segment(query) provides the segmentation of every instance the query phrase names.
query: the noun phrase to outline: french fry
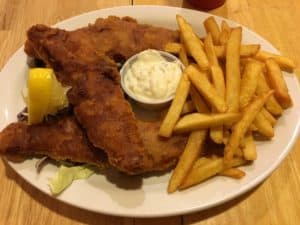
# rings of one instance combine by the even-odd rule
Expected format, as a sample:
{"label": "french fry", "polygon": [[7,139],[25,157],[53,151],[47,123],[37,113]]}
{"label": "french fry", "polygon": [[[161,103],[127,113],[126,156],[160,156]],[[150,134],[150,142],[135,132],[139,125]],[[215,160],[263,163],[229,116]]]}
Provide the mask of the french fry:
{"label": "french fry", "polygon": [[226,44],[228,40],[230,35],[231,29],[226,21],[223,20],[221,24],[221,31],[220,35],[219,40],[220,45],[226,45]]}
{"label": "french fry", "polygon": [[[260,48],[260,45],[256,44],[248,44],[246,45],[241,45],[240,50],[240,57],[244,58],[248,57],[252,57],[256,55]],[[223,45],[217,46],[219,45],[216,45],[214,46],[216,54],[218,58],[225,58],[226,56],[226,47]]]}
{"label": "french fry", "polygon": [[222,70],[220,66],[211,66],[211,74],[212,82],[217,91],[217,92],[224,100],[226,91],[225,87],[225,84],[224,75]]}
{"label": "french fry", "polygon": [[250,126],[249,131],[257,131],[258,130],[256,126],[252,123]]}
{"label": "french fry", "polygon": [[179,187],[180,190],[185,189],[191,186],[198,184],[207,179],[214,176],[228,168],[235,167],[243,165],[247,163],[247,161],[241,158],[233,158],[230,162],[228,166],[224,165],[223,158],[214,158],[202,161],[203,162],[199,165],[198,166],[197,161],[202,159],[203,158],[199,158],[195,163],[189,174],[186,177],[182,183]]}
{"label": "french fry", "polygon": [[[241,45],[240,53],[240,57],[245,58],[250,57],[254,57],[259,52],[260,46],[261,45],[255,44],[244,44],[246,45]],[[168,42],[164,47],[164,51],[175,54],[179,54],[182,45],[181,43],[173,42]],[[225,45],[214,45],[214,48],[217,58],[221,58],[221,59],[226,57],[226,49]],[[190,55],[188,51],[186,55]],[[258,60],[259,60],[257,57],[255,58]],[[202,46],[202,42],[200,45]]]}
{"label": "french fry", "polygon": [[[186,49],[184,45],[183,44],[179,52],[179,58],[185,67],[187,67],[189,65],[189,61],[187,55]],[[183,43],[182,33],[180,36],[181,43]]]}
{"label": "french fry", "polygon": [[214,142],[218,144],[222,144],[224,139],[223,138],[223,126],[220,126],[216,127],[210,128],[210,137]]}
{"label": "french fry", "polygon": [[248,160],[252,161],[257,159],[257,155],[256,148],[253,137],[252,132],[249,132],[245,135],[244,140],[245,146],[243,148],[243,154],[245,159]]}
{"label": "french fry", "polygon": [[234,28],[231,33],[230,37],[227,43],[226,58],[226,103],[228,108],[227,112],[238,112],[239,110],[239,106],[240,84],[241,80],[240,69],[240,55],[241,33],[241,29],[240,27],[238,28]]}
{"label": "french fry", "polygon": [[210,158],[208,157],[201,157],[196,160],[193,165],[193,168],[197,168],[204,165],[205,164],[209,162],[213,159],[214,159],[218,158],[214,155],[213,154]]}
{"label": "french fry", "polygon": [[279,65],[281,69],[288,72],[292,72],[295,68],[296,66],[294,62],[290,59],[286,57],[279,55],[271,53],[264,51],[259,51],[255,56],[256,59],[263,61],[265,61],[270,58],[274,59],[275,62]]}
{"label": "french fry", "polygon": [[215,53],[211,35],[210,36],[210,32],[205,39],[204,44],[204,48],[206,52],[211,68],[210,66],[212,82],[217,91],[217,92],[224,100],[225,94],[225,86],[224,75],[222,69],[219,65],[217,57]]}
{"label": "french fry", "polygon": [[219,173],[219,175],[220,175],[233,178],[235,179],[239,179],[243,178],[246,174],[245,172],[237,168],[228,168],[230,169],[225,169],[225,170]]}
{"label": "french fry", "polygon": [[210,110],[206,103],[198,92],[192,84],[190,90],[190,95],[193,103],[196,109],[199,113],[209,113],[210,111]]}
{"label": "french fry", "polygon": [[175,54],[179,54],[180,51],[182,47],[182,44],[180,43],[172,42],[168,42],[164,47],[164,51]]}
{"label": "french fry", "polygon": [[261,112],[264,116],[270,123],[273,127],[275,125],[277,121],[275,117],[267,110],[264,108],[261,110]]}
{"label": "french fry", "polygon": [[256,117],[253,122],[257,129],[257,132],[266,137],[271,138],[274,136],[274,131],[272,125],[263,114],[261,111],[256,115]]}
{"label": "french fry", "polygon": [[176,17],[178,25],[184,41],[185,47],[186,45],[187,50],[193,57],[201,69],[202,70],[207,70],[209,66],[209,63],[206,55],[201,44],[201,40],[197,37],[192,28],[185,20],[184,18],[179,15],[176,16]]}
{"label": "french fry", "polygon": [[[208,34],[204,41],[204,48],[211,66],[211,68],[210,66],[212,82],[216,90],[220,97],[224,99],[225,95],[225,84],[223,72],[219,65],[218,60],[218,59],[215,52],[214,47],[212,36],[209,32]],[[214,127],[210,129],[210,138],[216,143],[222,144],[223,140],[223,126],[218,126],[220,127]],[[212,107],[212,112],[216,112],[217,111],[213,108]]]}
{"label": "french fry", "polygon": [[225,145],[224,154],[224,163],[229,164],[233,157],[236,151],[240,144],[241,140],[249,129],[251,125],[258,113],[262,108],[267,100],[273,93],[273,91],[269,91],[268,93],[262,95],[257,98],[246,107],[244,111],[241,119],[234,125],[232,133],[226,146]]}
{"label": "french fry", "polygon": [[225,144],[225,146],[228,142],[230,135],[230,131],[228,129],[224,129],[223,134],[223,144]]}
{"label": "french fry", "polygon": [[[195,112],[196,110],[194,103],[190,100],[189,100],[185,102],[183,106],[182,111],[180,115],[184,115],[186,114]],[[160,114],[161,118],[165,118],[166,114],[167,116],[168,109],[164,109]]]}
{"label": "french fry", "polygon": [[[237,151],[242,150],[245,146],[246,145],[245,138],[243,138],[240,140],[240,144],[238,149],[237,150]],[[252,132],[250,128],[248,132]],[[236,155],[238,155],[237,153]]]}
{"label": "french fry", "polygon": [[193,166],[194,162],[196,161],[200,154],[203,148],[202,146],[203,146],[205,139],[207,131],[205,130],[200,130],[192,132],[189,136],[189,138],[186,146],[173,172],[170,181],[169,179],[168,192],[171,193],[177,190],[177,189]]}
{"label": "french fry", "polygon": [[242,158],[243,156],[243,152],[241,148],[239,147],[238,147],[234,155],[234,156]]}
{"label": "french fry", "polygon": [[267,74],[267,80],[269,81],[270,87],[274,89],[274,95],[275,97],[283,108],[288,108],[292,106],[292,100],[288,92],[288,89],[286,84],[279,66],[274,59],[270,58],[265,61],[267,70],[266,76]]}
{"label": "french fry", "polygon": [[204,49],[206,53],[208,60],[211,66],[214,65],[212,66],[217,66],[219,65],[217,56],[216,55],[214,47],[211,33],[208,33],[208,34],[205,39],[204,42]]}
{"label": "french fry", "polygon": [[260,45],[258,44],[249,44],[247,45],[241,45],[240,54],[241,57],[251,57],[255,56],[260,49]]}
{"label": "french fry", "polygon": [[183,45],[179,52],[179,58],[183,64],[184,66],[188,66],[189,65],[189,61],[187,56],[185,47]]}
{"label": "french fry", "polygon": [[181,115],[184,115],[190,113],[197,111],[196,110],[194,103],[190,100],[188,101],[186,101],[183,106],[182,110]]}
{"label": "french fry", "polygon": [[[276,116],[280,116],[282,114],[283,110],[282,108],[274,96],[272,96],[274,95],[270,96],[265,105],[265,108],[271,113]],[[265,78],[265,76],[262,72],[258,78],[258,82],[257,85],[256,94],[259,95],[266,93],[271,90]]]}
{"label": "french fry", "polygon": [[220,31],[219,27],[216,21],[213,16],[211,16],[209,17],[205,20],[203,24],[204,24],[205,29],[207,33],[211,33],[212,37],[213,43],[217,45],[218,43],[219,45]]}
{"label": "french fry", "polygon": [[[218,175],[239,179],[245,176],[245,172],[234,167],[256,160],[257,156],[253,133],[254,131],[268,138],[274,137],[274,126],[277,121],[276,117],[281,115],[284,109],[292,106],[292,100],[288,92],[287,86],[283,77],[281,70],[292,71],[295,67],[295,63],[288,58],[260,50],[260,44],[241,44],[242,36],[241,27],[232,28],[223,20],[220,29],[214,18],[210,17],[203,22],[208,36],[199,38],[191,26],[183,17],[176,15],[180,33],[180,43],[171,42],[164,46],[166,51],[177,54],[186,67],[184,72],[185,82],[178,86],[174,100],[161,126],[159,134],[164,137],[168,137],[172,134],[190,133],[188,142],[169,181],[168,192],[171,193],[177,190],[181,190],[199,183],[213,176]],[[209,131],[210,139],[219,144],[224,144],[224,157],[216,156],[198,158],[201,153],[206,137]],[[191,56],[197,64],[190,64]],[[189,92],[191,100],[186,101]],[[215,153],[210,148],[208,154]],[[216,150],[220,150],[219,145]]]}
{"label": "french fry", "polygon": [[[216,89],[218,94],[224,99],[225,97],[225,86],[224,75],[222,70],[220,66],[216,65],[218,66],[211,66],[211,75],[213,84]],[[215,127],[210,129],[210,138],[216,143],[221,144],[223,141],[223,126],[219,126],[221,127]],[[215,110],[213,107],[213,112],[215,112]]]}
{"label": "french fry", "polygon": [[224,30],[230,31],[231,29],[231,28],[228,23],[224,20],[222,20],[221,24],[221,28],[222,32]]}
{"label": "french fry", "polygon": [[227,113],[213,114],[209,114],[193,113],[185,116],[180,119],[176,125],[174,129],[175,134],[176,133],[183,133],[195,130],[201,129],[205,129],[213,127],[217,127],[221,125],[227,124],[231,124],[236,122],[240,119],[241,115],[238,113]]}
{"label": "french fry", "polygon": [[240,91],[240,107],[243,108],[248,105],[249,101],[250,102],[254,95],[256,90],[258,78],[262,70],[261,64],[255,61],[249,61],[245,66],[245,68],[242,77]]}
{"label": "french fry", "polygon": [[175,96],[169,109],[167,114],[162,123],[160,127],[159,134],[160,136],[165,137],[170,137],[172,133],[174,127],[179,118],[190,89],[190,82],[187,75],[185,71],[184,71],[181,77],[180,81],[176,90]]}
{"label": "french fry", "polygon": [[221,98],[218,94],[216,90],[212,85],[208,79],[205,73],[205,72],[199,70],[193,65],[191,65],[186,68],[186,74],[187,72],[189,78],[193,84],[209,104],[210,104],[219,112],[225,112],[227,108],[224,99]]}

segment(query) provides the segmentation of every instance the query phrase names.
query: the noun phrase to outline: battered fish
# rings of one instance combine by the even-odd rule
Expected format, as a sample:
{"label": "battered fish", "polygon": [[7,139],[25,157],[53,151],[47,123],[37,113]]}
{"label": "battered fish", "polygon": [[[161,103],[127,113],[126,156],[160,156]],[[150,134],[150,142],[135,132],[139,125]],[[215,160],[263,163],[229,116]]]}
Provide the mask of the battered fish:
{"label": "battered fish", "polygon": [[[28,32],[28,39],[25,46],[25,50],[28,55],[43,60],[50,67],[54,69],[58,80],[64,84],[72,87],[68,94],[69,102],[73,105],[75,117],[87,134],[89,140],[98,151],[105,151],[111,165],[128,174],[137,174],[149,171],[166,169],[175,163],[185,145],[186,137],[181,136],[167,140],[159,139],[158,134],[159,123],[148,123],[137,120],[129,104],[125,98],[119,84],[120,75],[117,69],[117,63],[123,62],[134,54],[149,48],[160,49],[168,42],[178,41],[178,33],[167,29],[138,24],[135,20],[127,17],[122,19],[112,16],[105,19],[99,19],[92,25],[73,31],[67,31],[40,25],[33,26]],[[44,147],[40,144],[39,149],[48,147],[46,143]],[[5,136],[5,131],[0,135]],[[6,142],[5,138],[1,140]]]}
{"label": "battered fish", "polygon": [[56,160],[69,160],[73,162],[86,163],[96,165],[100,167],[104,165],[107,160],[105,154],[94,148],[89,142],[86,136],[81,129],[73,116],[64,116],[55,118],[41,124],[28,126],[26,122],[17,122],[11,124],[0,133],[0,153],[10,156],[20,155],[21,156],[41,156],[45,155]]}

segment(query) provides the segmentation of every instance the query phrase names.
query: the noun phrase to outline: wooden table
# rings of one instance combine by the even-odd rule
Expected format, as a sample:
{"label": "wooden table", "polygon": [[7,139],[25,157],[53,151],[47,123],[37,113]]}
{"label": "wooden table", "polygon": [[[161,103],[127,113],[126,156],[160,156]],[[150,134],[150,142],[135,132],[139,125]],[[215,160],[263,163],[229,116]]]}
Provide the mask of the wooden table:
{"label": "wooden table", "polygon": [[[5,168],[4,163],[0,160],[0,224],[11,225],[44,224],[48,225],[69,224],[88,224],[111,225],[124,224],[128,225],[149,224],[169,225],[186,224],[216,225],[225,224],[231,225],[236,224],[250,225],[257,224],[287,225],[285,224],[295,225],[300,223],[300,140],[299,138],[293,150],[275,172],[262,184],[250,192],[236,199],[217,207],[194,214],[166,218],[148,219],[120,218],[93,213],[69,206],[49,197],[32,187],[9,168]],[[92,10],[123,5],[154,4],[193,8],[183,0],[113,0],[109,1],[103,0],[55,0],[47,1],[33,0],[29,1],[21,0],[0,0],[0,68],[2,68],[10,56],[24,43],[26,29],[35,23],[53,24],[66,18]],[[227,0],[226,4],[210,13],[218,15],[231,19],[248,27],[267,39],[284,54],[292,58],[300,66],[300,31],[299,27],[300,15],[300,3],[296,0]],[[295,73],[299,74],[300,67],[298,66]]]}

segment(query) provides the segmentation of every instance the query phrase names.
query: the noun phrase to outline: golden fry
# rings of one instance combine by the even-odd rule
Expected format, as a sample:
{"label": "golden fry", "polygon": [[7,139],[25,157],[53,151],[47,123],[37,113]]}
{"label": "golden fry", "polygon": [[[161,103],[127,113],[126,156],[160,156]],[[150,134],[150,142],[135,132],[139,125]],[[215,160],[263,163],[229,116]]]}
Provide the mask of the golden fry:
{"label": "golden fry", "polygon": [[239,121],[233,128],[233,130],[228,142],[224,150],[224,162],[228,164],[232,159],[236,151],[240,144],[241,140],[249,129],[256,116],[260,111],[269,97],[273,94],[273,90],[269,92],[260,96],[247,106],[244,111],[242,117]]}
{"label": "golden fry", "polygon": [[216,158],[214,154],[213,156],[209,158],[207,157],[201,157],[197,159],[194,163],[193,168],[197,168],[209,162],[213,159],[217,159]]}
{"label": "golden fry", "polygon": [[211,33],[208,33],[208,34],[205,39],[204,42],[204,49],[206,53],[208,60],[211,66],[217,66],[219,65],[217,56],[216,55],[214,47]]}
{"label": "golden fry", "polygon": [[206,20],[205,20],[203,24],[204,24],[205,29],[207,33],[211,33],[212,37],[213,43],[217,45],[218,43],[219,45],[220,31],[219,27],[216,21],[213,16],[208,17]]}
{"label": "golden fry", "polygon": [[257,131],[258,130],[256,126],[252,123],[250,126],[249,131]]}
{"label": "golden fry", "polygon": [[[225,84],[224,75],[222,70],[220,66],[216,65],[218,66],[211,66],[211,75],[213,84],[216,89],[218,94],[224,99],[225,97]],[[210,129],[210,138],[216,143],[221,144],[223,141],[223,126],[219,126],[221,127],[215,127]],[[215,109],[213,109],[213,112],[215,112]]]}
{"label": "golden fry", "polygon": [[218,94],[216,90],[212,85],[208,79],[205,73],[197,69],[194,65],[191,65],[186,68],[186,72],[187,72],[189,78],[193,84],[209,104],[210,104],[219,112],[225,112],[227,108],[224,99],[218,95]]}
{"label": "golden fry", "polygon": [[272,125],[263,114],[260,110],[253,122],[256,127],[258,132],[262,135],[266,137],[271,138],[274,136],[274,131]]}
{"label": "golden fry", "polygon": [[288,89],[286,84],[279,66],[274,59],[270,58],[265,61],[266,62],[267,74],[266,72],[267,78],[268,82],[269,80],[270,87],[274,89],[274,95],[279,102],[282,107],[284,108],[288,108],[292,106],[292,100],[288,92]]}
{"label": "golden fry", "polygon": [[245,172],[237,168],[230,168],[226,169],[218,174],[220,175],[230,177],[235,179],[239,179],[243,178],[246,174]]}
{"label": "golden fry", "polygon": [[[271,113],[276,116],[280,116],[282,114],[283,110],[282,108],[274,96],[272,95],[267,101],[265,105],[265,108]],[[261,95],[271,90],[267,82],[263,73],[262,72],[258,78],[258,80],[256,92],[257,95]]]}
{"label": "golden fry", "polygon": [[[255,56],[256,59],[259,60],[256,56],[260,48],[260,45],[256,44],[244,44],[246,45],[241,45],[240,53],[240,57],[244,58],[251,57]],[[179,54],[182,44],[180,43],[174,42],[170,42],[165,45],[164,50],[165,51],[175,54]],[[226,56],[226,49],[225,45],[214,45],[214,48],[217,58],[225,58]],[[190,55],[188,51],[187,53],[189,55]],[[202,42],[201,45],[202,47]]]}
{"label": "golden fry", "polygon": [[196,110],[194,103],[190,100],[188,101],[186,101],[183,106],[183,108],[181,114],[182,115],[184,115],[190,113],[197,111]]}
{"label": "golden fry", "polygon": [[228,108],[227,112],[237,112],[239,111],[239,107],[240,85],[241,80],[240,69],[240,56],[241,34],[242,32],[240,27],[238,28],[234,28],[231,33],[230,37],[227,43],[226,58],[226,103]]}
{"label": "golden fry", "polygon": [[275,117],[267,110],[264,108],[261,110],[261,112],[264,116],[270,123],[273,127],[275,125],[277,121]]}
{"label": "golden fry", "polygon": [[209,113],[210,111],[210,110],[206,103],[198,92],[192,84],[190,90],[190,95],[193,103],[196,109],[199,113]]}
{"label": "golden fry", "polygon": [[216,159],[211,159],[207,162],[195,168],[194,166],[187,176],[179,187],[180,190],[198,184],[207,179],[215,175],[224,170],[223,158],[218,158]]}
{"label": "golden fry", "polygon": [[256,55],[259,51],[260,49],[260,45],[258,44],[250,44],[246,45],[241,45],[240,54],[241,57],[252,57]]}
{"label": "golden fry", "polygon": [[[186,49],[184,45],[183,44],[179,52],[179,58],[185,67],[187,67],[189,65],[189,61],[187,55]],[[181,34],[180,39],[182,43],[183,41],[182,35]]]}
{"label": "golden fry", "polygon": [[220,35],[219,40],[220,45],[226,45],[227,42],[229,38],[231,31],[231,29],[226,21],[223,20],[221,24],[221,31]]}
{"label": "golden fry", "polygon": [[183,45],[179,52],[179,58],[184,66],[188,66],[189,65],[189,61],[187,56],[186,51],[184,46]]}
{"label": "golden fry", "polygon": [[210,128],[210,137],[212,140],[213,141],[218,144],[222,144],[224,139],[223,136],[223,126],[220,126],[216,127]]}
{"label": "golden fry", "polygon": [[169,179],[168,192],[171,193],[177,190],[177,189],[193,166],[194,162],[196,161],[200,154],[203,148],[202,147],[204,143],[207,131],[205,130],[198,130],[200,131],[195,131],[190,134],[189,137],[187,144],[173,172],[170,181]]}
{"label": "golden fry", "polygon": [[[281,70],[291,71],[295,69],[295,63],[289,58],[260,50],[260,44],[241,44],[242,36],[242,27],[231,28],[226,21],[222,21],[220,29],[214,17],[208,17],[204,22],[204,26],[207,33],[206,37],[200,38],[194,31],[191,25],[181,16],[177,14],[176,18],[180,33],[180,43],[171,42],[164,45],[164,50],[178,55],[180,59],[186,68],[177,89],[175,97],[160,128],[159,135],[165,137],[169,137],[173,134],[189,133],[188,142],[169,181],[168,192],[172,193],[177,190],[181,190],[199,183],[211,177],[218,175],[239,179],[245,176],[245,172],[234,167],[245,164],[256,159],[257,155],[253,133],[254,131],[268,138],[274,137],[274,126],[277,121],[276,117],[281,115],[284,109],[292,106],[292,100],[288,92],[287,86],[283,77]],[[206,137],[209,131],[210,139],[216,143],[225,145],[224,152],[224,157],[216,156],[198,158],[201,153]],[[191,64],[192,57],[197,64]],[[191,99],[186,101],[189,93]],[[212,154],[214,149],[209,149]],[[181,119],[179,115],[184,115]],[[218,146],[215,150],[220,150]]]}
{"label": "golden fry", "polygon": [[229,113],[209,114],[193,113],[185,116],[179,120],[174,129],[175,134],[176,133],[183,133],[199,129],[205,129],[213,127],[217,127],[224,124],[231,124],[238,121],[240,119],[241,115],[238,113]]}
{"label": "golden fry", "polygon": [[[249,57],[255,56],[259,50],[260,49],[260,45],[254,44],[248,44],[246,45],[241,45],[240,50],[240,57],[244,58]],[[225,45],[218,46],[216,45],[214,46],[216,54],[218,58],[225,58],[226,56],[226,49]]]}
{"label": "golden fry", "polygon": [[243,152],[241,148],[239,147],[238,147],[234,155],[234,156],[242,158],[243,156]]}
{"label": "golden fry", "polygon": [[288,72],[292,72],[296,67],[295,63],[290,59],[286,57],[279,55],[271,53],[264,51],[259,51],[255,56],[256,59],[263,61],[265,61],[270,58],[274,59],[275,62],[279,65],[281,69]]}
{"label": "golden fry", "polygon": [[248,105],[249,101],[250,102],[254,95],[256,90],[258,80],[258,76],[259,76],[262,70],[261,64],[255,61],[249,61],[245,66],[245,68],[242,77],[240,91],[240,107],[243,108]]}
{"label": "golden fry", "polygon": [[228,168],[235,167],[246,164],[248,162],[247,161],[241,158],[233,158],[228,165],[228,167],[227,168],[225,164],[224,166],[223,158],[213,158],[205,160],[199,165],[198,165],[197,161],[201,160],[203,158],[199,158],[195,163],[193,167],[190,172],[179,187],[180,190],[187,188],[194,185],[198,184],[207,179],[213,176],[214,176]]}
{"label": "golden fry", "polygon": [[250,160],[252,161],[257,159],[256,145],[255,144],[253,137],[252,132],[249,132],[245,135],[244,139],[245,147],[244,145],[243,152],[244,157],[246,160]]}
{"label": "golden fry", "polygon": [[211,66],[211,74],[212,82],[217,91],[217,92],[224,100],[226,91],[225,85],[225,81],[223,72],[221,68],[222,67],[216,66]]}
{"label": "golden fry", "polygon": [[183,38],[183,40],[188,52],[191,54],[199,66],[202,70],[207,70],[209,66],[209,63],[206,55],[201,44],[201,41],[194,32],[191,26],[186,22],[184,18],[179,15],[176,16],[176,17],[179,28]]}
{"label": "golden fry", "polygon": [[226,30],[230,31],[231,29],[231,28],[228,23],[224,20],[222,20],[221,25],[221,30]]}
{"label": "golden fry", "polygon": [[190,89],[190,82],[187,75],[185,71],[184,71],[181,78],[176,91],[175,96],[169,109],[167,114],[162,123],[160,127],[159,134],[161,136],[166,137],[170,137],[172,133],[174,127],[179,118]]}
{"label": "golden fry", "polygon": [[183,44],[174,42],[171,42],[167,43],[164,47],[164,51],[175,54],[178,54],[180,51],[182,47],[182,45]]}
{"label": "golden fry", "polygon": [[223,132],[223,144],[225,144],[225,146],[228,142],[230,135],[230,131],[228,129],[224,129]]}

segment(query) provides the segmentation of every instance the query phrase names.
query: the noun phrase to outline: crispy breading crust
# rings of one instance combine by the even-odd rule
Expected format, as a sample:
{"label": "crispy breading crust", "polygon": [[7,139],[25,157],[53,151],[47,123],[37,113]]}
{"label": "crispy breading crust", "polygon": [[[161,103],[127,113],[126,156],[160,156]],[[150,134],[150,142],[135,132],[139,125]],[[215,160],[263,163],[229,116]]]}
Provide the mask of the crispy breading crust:
{"label": "crispy breading crust", "polygon": [[[157,135],[157,131],[152,129],[141,129],[131,107],[125,98],[119,84],[120,77],[118,72],[116,63],[123,62],[131,56],[147,48],[162,49],[165,43],[178,40],[178,32],[167,29],[138,24],[135,20],[128,17],[121,19],[117,17],[111,16],[105,19],[100,18],[92,25],[72,31],[67,31],[42,25],[34,25],[28,32],[28,39],[25,46],[25,50],[28,55],[42,60],[49,66],[53,68],[59,81],[73,88],[68,93],[69,102],[73,105],[75,117],[86,132],[89,140],[97,148],[102,149],[106,152],[109,162],[118,169],[129,174],[136,174],[148,171],[164,169],[175,163],[185,143],[185,137],[180,137],[178,146],[173,145],[173,140],[169,141],[161,140],[157,137],[153,137],[152,131]],[[164,147],[165,152],[157,151],[153,148]],[[150,123],[149,128],[157,126]]]}
{"label": "crispy breading crust", "polygon": [[28,126],[26,122],[17,122],[11,124],[0,133],[0,153],[10,155],[32,156],[41,155],[46,155],[56,160],[69,160],[73,162],[86,163],[96,165],[101,167],[105,164],[106,160],[105,154],[92,146],[73,116],[62,116],[37,125]]}

